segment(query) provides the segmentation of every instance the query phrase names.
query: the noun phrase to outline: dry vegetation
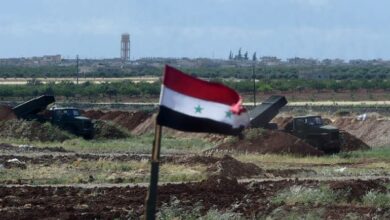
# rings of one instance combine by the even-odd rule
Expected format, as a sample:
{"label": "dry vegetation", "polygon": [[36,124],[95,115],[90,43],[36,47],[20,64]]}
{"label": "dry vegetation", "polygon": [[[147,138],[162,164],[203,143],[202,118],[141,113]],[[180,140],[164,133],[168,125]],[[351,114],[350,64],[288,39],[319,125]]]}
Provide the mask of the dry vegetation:
{"label": "dry vegetation", "polygon": [[[284,151],[283,145],[272,138],[285,140],[283,134],[260,130],[248,130],[246,143],[222,136],[203,134],[188,134],[167,129],[163,131],[160,183],[164,183],[159,189],[158,215],[160,219],[260,219],[269,218],[276,219],[285,218],[322,219],[369,218],[386,219],[390,217],[390,180],[390,143],[378,136],[378,142],[373,138],[378,130],[368,129],[370,124],[381,124],[382,132],[387,132],[387,121],[380,117],[369,117],[365,122],[353,120],[352,116],[331,118],[334,122],[347,131],[353,132],[362,139],[372,143],[381,143],[367,150],[348,151],[333,155],[298,154]],[[142,216],[150,169],[149,158],[153,137],[153,116],[123,112],[104,112],[90,111],[90,115],[95,115],[95,120],[106,119],[97,123],[104,133],[98,139],[86,140],[69,135],[67,139],[46,139],[26,138],[30,136],[39,136],[40,126],[50,131],[50,135],[55,135],[58,129],[47,124],[40,125],[29,122],[11,121],[12,129],[18,122],[24,127],[33,125],[39,127],[33,133],[22,130],[23,137],[7,135],[1,136],[0,153],[0,214],[5,218],[42,218],[53,217],[63,219],[102,219],[125,218],[136,219]],[[122,115],[133,116],[139,121],[124,120]],[[302,144],[294,141],[296,150],[302,152]],[[226,145],[230,146],[229,151],[214,150]],[[265,143],[274,151],[264,151]],[[116,136],[120,131],[127,136]],[[365,133],[359,129],[367,129]],[[2,131],[9,132],[9,128]]]}

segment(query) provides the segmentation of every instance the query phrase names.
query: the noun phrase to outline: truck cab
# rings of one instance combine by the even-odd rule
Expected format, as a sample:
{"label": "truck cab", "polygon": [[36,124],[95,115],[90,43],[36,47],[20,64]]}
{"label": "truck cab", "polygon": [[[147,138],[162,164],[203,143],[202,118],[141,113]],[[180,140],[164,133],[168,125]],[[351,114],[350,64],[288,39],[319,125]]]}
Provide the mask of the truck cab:
{"label": "truck cab", "polygon": [[327,153],[338,153],[340,150],[340,140],[339,129],[333,126],[327,125],[324,124],[321,116],[303,116],[299,117],[295,117],[290,124],[285,127],[286,131],[300,138],[305,139],[309,143],[314,146]]}
{"label": "truck cab", "polygon": [[84,138],[88,138],[88,139],[93,137],[93,125],[90,119],[81,115],[79,109],[71,107],[52,107],[51,109],[50,107],[51,122],[59,127],[77,135],[83,136]]}

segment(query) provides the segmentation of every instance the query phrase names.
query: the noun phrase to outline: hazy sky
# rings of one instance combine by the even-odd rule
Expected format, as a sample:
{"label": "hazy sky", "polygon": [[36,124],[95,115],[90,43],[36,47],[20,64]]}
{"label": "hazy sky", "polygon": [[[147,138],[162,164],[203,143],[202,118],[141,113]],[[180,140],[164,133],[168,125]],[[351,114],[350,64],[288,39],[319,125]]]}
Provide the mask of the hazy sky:
{"label": "hazy sky", "polygon": [[230,50],[234,52],[241,48],[251,54],[256,51],[258,56],[299,57],[313,58],[372,59],[377,58],[390,59],[390,0],[385,0],[0,0],[0,57],[40,56],[46,54],[58,54],[73,58],[78,54],[84,58],[105,58],[120,57],[120,34],[127,31],[131,36],[131,58],[150,57],[204,57],[227,58]]}

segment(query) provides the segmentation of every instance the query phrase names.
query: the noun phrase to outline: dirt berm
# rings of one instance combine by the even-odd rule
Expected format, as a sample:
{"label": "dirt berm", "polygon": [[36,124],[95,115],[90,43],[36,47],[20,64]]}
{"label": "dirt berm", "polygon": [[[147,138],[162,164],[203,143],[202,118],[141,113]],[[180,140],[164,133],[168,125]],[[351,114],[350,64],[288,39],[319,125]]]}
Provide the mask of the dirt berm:
{"label": "dirt berm", "polygon": [[213,175],[221,175],[221,176],[234,178],[247,177],[258,176],[265,177],[265,171],[260,168],[254,164],[252,163],[244,163],[237,160],[230,156],[226,155],[224,157],[215,163],[211,165],[207,168],[207,171],[213,173]]}
{"label": "dirt berm", "polygon": [[32,141],[40,141],[44,142],[51,141],[63,141],[72,138],[72,135],[54,126],[49,123],[41,123],[36,121],[32,121],[18,120],[14,119],[12,120],[0,121],[0,137],[7,138],[11,138],[24,139]]}
{"label": "dirt berm", "polygon": [[[42,123],[32,120],[34,121],[19,120],[14,119],[8,120],[0,121],[0,137],[5,138],[10,138],[23,139],[31,141],[51,142],[56,141],[61,142],[75,137],[75,136],[55,126],[48,122]],[[95,133],[94,138],[103,139],[110,139],[125,138],[130,136],[129,132],[125,131],[112,123],[98,120],[93,123],[94,125]]]}
{"label": "dirt berm", "polygon": [[377,114],[372,113],[370,114],[366,114],[366,117],[360,119],[360,121],[358,117],[339,117],[334,120],[333,124],[341,129],[342,129],[355,136],[361,140],[366,143],[371,147],[379,147],[386,146],[390,144],[390,120],[382,117]]}
{"label": "dirt berm", "polygon": [[[372,129],[364,129],[362,125],[364,124],[369,124],[374,127],[373,123],[368,121],[363,123],[358,121],[354,117],[352,120],[349,118],[337,118],[333,123],[331,119],[323,118],[324,123],[336,126],[340,129],[340,151],[345,152],[359,150],[366,150],[371,149],[369,145],[365,143],[365,141],[359,138],[363,138],[366,136],[374,136],[370,134]],[[271,121],[278,125],[278,128],[284,129],[287,125],[289,123],[293,120],[293,117],[278,117]],[[376,139],[383,138],[376,134],[375,137]],[[390,122],[388,131],[390,136]],[[356,134],[360,135],[356,138]],[[356,129],[350,129],[354,127]]]}
{"label": "dirt berm", "polygon": [[249,129],[244,132],[245,138],[241,140],[237,138],[233,138],[224,143],[221,144],[215,148],[206,151],[206,153],[212,153],[229,151],[232,152],[257,153],[261,154],[274,153],[282,154],[284,153],[305,156],[307,155],[318,156],[324,155],[324,153],[300,139],[294,136],[284,132],[275,130],[253,129]]}
{"label": "dirt berm", "polygon": [[92,119],[99,120],[111,121],[115,124],[127,129],[127,130],[131,131],[147,119],[151,117],[152,114],[148,112],[144,111],[133,111],[129,112],[125,111],[109,111],[105,112],[98,110],[88,110],[83,112],[83,115]]}
{"label": "dirt berm", "polygon": [[3,120],[8,120],[15,119],[17,118],[13,111],[11,107],[5,106],[0,106],[0,118],[1,122]]}
{"label": "dirt berm", "polygon": [[110,121],[96,120],[94,122],[94,139],[116,139],[125,138],[130,136],[130,133],[126,130]]}

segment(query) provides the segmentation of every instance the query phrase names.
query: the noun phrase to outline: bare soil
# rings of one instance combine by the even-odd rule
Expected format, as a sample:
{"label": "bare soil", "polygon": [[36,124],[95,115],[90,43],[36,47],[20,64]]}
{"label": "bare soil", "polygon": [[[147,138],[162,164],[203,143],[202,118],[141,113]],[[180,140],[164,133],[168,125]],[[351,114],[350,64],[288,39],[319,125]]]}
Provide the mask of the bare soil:
{"label": "bare soil", "polygon": [[339,117],[334,120],[333,124],[349,133],[358,138],[372,147],[379,147],[384,146],[390,144],[390,120],[384,118],[377,114],[366,114],[365,120],[359,120],[358,117]]}
{"label": "bare soil", "polygon": [[95,120],[94,123],[94,139],[118,139],[130,137],[130,133],[126,130],[111,122],[102,120]]}
{"label": "bare soil", "polygon": [[237,160],[230,156],[226,155],[224,157],[215,163],[208,167],[207,171],[213,173],[214,175],[218,175],[231,178],[250,177],[254,176],[261,177],[265,177],[265,171],[260,168],[254,164],[252,163],[244,163]]}
{"label": "bare soil", "polygon": [[0,121],[5,120],[17,119],[17,118],[13,111],[11,107],[2,105],[1,107],[0,105]]}
{"label": "bare soil", "polygon": [[[352,213],[364,219],[378,218],[383,219],[389,216],[390,208],[377,209],[373,207],[359,206],[353,203],[340,205],[322,205],[314,204],[276,205],[271,202],[272,198],[281,190],[294,186],[318,187],[322,184],[328,185],[336,191],[344,187],[354,187],[351,199],[361,198],[361,192],[376,190],[383,191],[383,184],[389,181],[383,180],[372,180],[368,181],[358,180],[358,185],[351,181],[334,181],[322,182],[310,180],[301,181],[291,180],[243,183],[239,183],[233,178],[217,176],[211,176],[210,178],[199,183],[170,184],[159,186],[158,207],[163,203],[169,203],[172,197],[178,198],[183,208],[193,209],[195,204],[200,204],[204,213],[211,208],[223,211],[228,210],[240,213],[249,218],[255,216],[278,216],[277,211],[287,212],[292,210],[299,211],[303,214],[320,208],[326,211],[322,214],[325,219],[343,219]],[[145,199],[147,190],[145,187],[98,187],[92,188],[44,186],[26,186],[14,187],[0,186],[0,215],[4,219],[110,219],[118,218],[123,219],[138,219],[143,215]]]}
{"label": "bare soil", "polygon": [[365,143],[360,139],[345,131],[341,131],[340,133],[341,143],[341,152],[346,152],[360,150],[366,150],[370,149],[370,146]]}
{"label": "bare soil", "polygon": [[143,111],[108,111],[104,112],[99,110],[88,110],[83,112],[83,115],[92,119],[110,121],[130,131],[132,130],[140,124],[151,116],[151,113]]}
{"label": "bare soil", "polygon": [[298,138],[285,132],[280,131],[276,130],[264,130],[262,133],[250,138],[245,138],[241,140],[226,142],[221,144],[215,148],[210,150],[206,151],[206,153],[228,152],[243,152],[264,154],[269,153],[277,153],[284,154],[282,153],[294,154],[303,156],[310,155],[316,156],[320,156],[324,154],[323,152],[315,148],[309,144]]}

